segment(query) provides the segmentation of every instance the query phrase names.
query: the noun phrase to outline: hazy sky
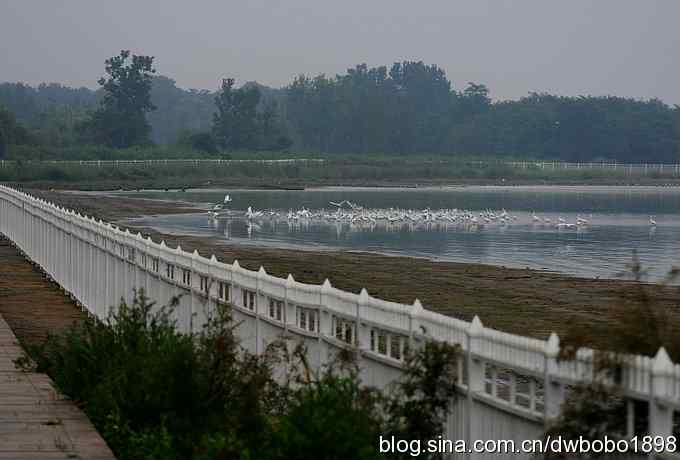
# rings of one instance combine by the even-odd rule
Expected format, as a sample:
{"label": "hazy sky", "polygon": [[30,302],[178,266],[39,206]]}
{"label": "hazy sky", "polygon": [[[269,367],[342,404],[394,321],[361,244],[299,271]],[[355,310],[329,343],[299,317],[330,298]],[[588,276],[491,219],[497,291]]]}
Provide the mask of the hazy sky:
{"label": "hazy sky", "polygon": [[123,49],[155,56],[158,71],[175,79],[181,87],[216,89],[222,76],[234,76],[238,81],[255,80],[267,85],[282,86],[299,73],[332,75],[364,61],[371,66],[389,64],[398,60],[419,60],[440,65],[458,89],[470,80],[488,85],[495,99],[517,98],[535,90],[568,95],[609,94],[641,98],[658,97],[669,103],[680,103],[680,0],[339,0],[233,1],[223,0],[0,0],[0,81],[22,81],[32,84],[52,80],[70,85],[95,87],[105,59]]}

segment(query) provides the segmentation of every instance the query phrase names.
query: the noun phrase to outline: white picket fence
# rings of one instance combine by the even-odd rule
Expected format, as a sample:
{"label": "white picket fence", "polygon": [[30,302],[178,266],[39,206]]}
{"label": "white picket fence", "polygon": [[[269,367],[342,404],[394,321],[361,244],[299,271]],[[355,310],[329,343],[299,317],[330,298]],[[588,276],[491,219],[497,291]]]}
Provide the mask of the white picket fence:
{"label": "white picket fence", "polygon": [[[627,163],[605,162],[576,162],[528,160],[524,161],[482,160],[458,160],[452,157],[451,160],[423,160],[424,162],[445,163],[453,162],[465,166],[480,169],[500,166],[526,170],[557,171],[596,171],[632,177],[656,175],[662,177],[680,177],[680,163]],[[58,166],[103,167],[127,167],[131,166],[142,167],[177,166],[192,167],[211,165],[220,166],[244,163],[265,164],[269,165],[286,164],[324,163],[326,159],[294,158],[282,158],[278,159],[159,159],[137,160],[29,160],[28,163],[34,164]],[[11,167],[18,163],[14,160],[0,160],[0,168]]]}
{"label": "white picket fence", "polygon": [[605,162],[572,162],[550,161],[516,161],[514,162],[502,162],[508,166],[520,169],[536,169],[544,171],[593,171],[608,172],[621,175],[630,176],[642,176],[655,175],[667,177],[676,177],[680,176],[680,164],[675,163],[671,164],[653,163],[627,163]]}
{"label": "white picket fence", "polygon": [[[33,164],[59,166],[104,167],[114,167],[135,166],[144,167],[167,166],[185,166],[187,167],[207,165],[229,165],[245,163],[273,165],[303,163],[318,163],[326,161],[322,159],[294,158],[264,159],[190,159],[152,159],[130,160],[26,160],[25,163]],[[0,160],[0,168],[16,166],[19,163],[15,160]]]}
{"label": "white picket fence", "polygon": [[[185,332],[198,332],[219,303],[232,303],[240,337],[248,350],[258,353],[283,334],[305,342],[312,365],[321,367],[339,350],[352,346],[359,349],[363,382],[383,388],[400,377],[406,347],[412,349],[431,339],[459,345],[464,353],[457,364],[459,396],[453,405],[444,434],[448,439],[483,440],[522,440],[540,438],[546,425],[557,415],[571,385],[594,379],[593,350],[581,349],[573,361],[556,360],[560,349],[559,338],[553,333],[546,342],[485,328],[477,316],[469,323],[424,309],[417,299],[411,306],[372,298],[364,288],[359,295],[334,288],[328,280],[319,286],[271,276],[262,268],[255,272],[240,267],[237,261],[227,264],[160,243],[47,202],[8,187],[0,186],[0,232],[94,316],[102,318],[123,298],[131,302],[134,288],[144,288],[148,296],[162,305],[181,294],[181,301],[175,312],[178,327]],[[680,417],[680,365],[674,365],[662,348],[654,358],[637,356],[626,359],[620,373],[610,377],[622,388],[628,401],[626,423],[628,435],[672,435]],[[474,454],[466,458],[499,458],[493,455]],[[643,432],[635,432],[641,423],[647,427]]]}

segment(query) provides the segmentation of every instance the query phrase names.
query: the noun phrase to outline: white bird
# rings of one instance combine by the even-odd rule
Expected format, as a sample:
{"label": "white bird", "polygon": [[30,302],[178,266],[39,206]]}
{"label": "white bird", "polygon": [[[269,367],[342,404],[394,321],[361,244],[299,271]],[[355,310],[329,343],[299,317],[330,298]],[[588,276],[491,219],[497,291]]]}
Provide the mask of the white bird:
{"label": "white bird", "polygon": [[259,212],[253,212],[252,208],[250,205],[247,209],[246,215],[248,219],[252,219],[256,217],[258,217],[262,214]]}
{"label": "white bird", "polygon": [[226,204],[231,202],[232,200],[232,199],[228,193],[227,195],[225,195],[223,203]]}
{"label": "white bird", "polygon": [[217,217],[222,209],[222,205],[220,204],[215,204],[212,209],[207,212],[208,215],[212,217]]}
{"label": "white bird", "polygon": [[657,226],[657,223],[653,216],[650,216],[649,219],[649,224],[652,226]]}

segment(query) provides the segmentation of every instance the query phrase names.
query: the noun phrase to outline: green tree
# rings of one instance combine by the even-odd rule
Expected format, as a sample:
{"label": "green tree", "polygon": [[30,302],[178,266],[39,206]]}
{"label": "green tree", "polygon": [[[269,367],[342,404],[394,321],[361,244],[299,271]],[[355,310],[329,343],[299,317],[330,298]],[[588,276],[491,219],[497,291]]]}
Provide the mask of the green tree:
{"label": "green tree", "polygon": [[449,123],[447,116],[450,106],[451,85],[443,70],[435,65],[427,65],[422,62],[405,61],[393,65],[389,73],[396,87],[397,117],[394,123],[395,132],[393,144],[395,150],[401,153],[431,153],[439,151],[444,141],[444,134]]}
{"label": "green tree", "polygon": [[222,82],[222,86],[215,99],[217,110],[213,116],[213,134],[218,143],[227,150],[282,150],[290,147],[292,142],[286,133],[284,126],[279,120],[279,110],[277,100],[270,95],[267,99],[263,99],[262,87],[256,83],[247,83],[240,88],[234,88],[235,80],[231,78],[225,78]]}
{"label": "green tree", "polygon": [[9,149],[9,145],[19,145],[32,143],[32,138],[27,130],[17,122],[13,113],[1,106],[0,107],[0,158],[3,158],[7,156]]}
{"label": "green tree", "polygon": [[146,118],[146,114],[155,108],[151,101],[151,92],[152,78],[155,71],[153,64],[154,58],[150,56],[132,55],[129,50],[122,50],[120,54],[105,61],[105,69],[107,76],[100,78],[98,82],[104,91],[104,96],[98,109],[93,113],[91,118],[81,125],[81,131],[86,141],[98,144],[103,144],[116,148],[125,148],[135,145],[149,144],[150,126]]}
{"label": "green tree", "polygon": [[468,118],[483,113],[489,109],[491,105],[491,100],[489,96],[489,90],[485,85],[472,82],[468,82],[468,86],[460,93],[459,93],[456,101],[458,110],[462,118]]}
{"label": "green tree", "polygon": [[209,132],[199,132],[183,131],[179,136],[178,145],[190,148],[193,150],[203,152],[210,154],[215,154],[219,152],[213,135]]}
{"label": "green tree", "polygon": [[329,151],[328,146],[329,130],[332,126],[329,119],[333,112],[322,113],[322,101],[323,93],[321,87],[325,86],[330,87],[332,81],[321,75],[313,79],[301,74],[286,88],[286,98],[289,117],[297,137],[299,146],[306,150]]}
{"label": "green tree", "polygon": [[183,132],[202,132],[211,130],[212,117],[215,110],[214,99],[214,94],[206,90],[183,89],[178,87],[173,79],[160,75],[153,78],[151,93],[151,102],[157,109],[148,114],[147,118],[152,128],[151,137],[153,142],[159,144],[172,144],[177,142]]}
{"label": "green tree", "polygon": [[31,118],[39,112],[40,108],[36,96],[36,91],[31,87],[23,83],[2,83],[0,86],[0,103],[13,113],[21,122],[25,123],[30,122]]}
{"label": "green tree", "polygon": [[6,136],[3,128],[0,124],[0,159],[2,159],[6,157],[7,153],[7,141]]}
{"label": "green tree", "polygon": [[275,151],[284,150],[288,148],[292,145],[292,141],[280,121],[279,109],[277,101],[273,99],[264,102],[262,109],[257,116],[257,120],[260,130],[259,148],[263,150]]}
{"label": "green tree", "polygon": [[221,89],[215,99],[217,111],[214,115],[213,122],[213,132],[219,144],[227,150],[234,150],[245,149],[254,150],[259,147],[259,132],[257,109],[261,96],[259,88],[255,85],[245,86],[241,88],[234,88],[235,81],[232,77],[222,80]]}

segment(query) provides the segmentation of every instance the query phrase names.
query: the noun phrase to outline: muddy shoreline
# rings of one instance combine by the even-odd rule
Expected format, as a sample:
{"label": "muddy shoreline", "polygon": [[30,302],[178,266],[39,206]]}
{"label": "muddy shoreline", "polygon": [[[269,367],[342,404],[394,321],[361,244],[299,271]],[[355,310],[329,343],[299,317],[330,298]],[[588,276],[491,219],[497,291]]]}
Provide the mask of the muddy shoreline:
{"label": "muddy shoreline", "polygon": [[49,334],[56,334],[64,331],[74,324],[80,323],[88,316],[68,297],[64,293],[57,284],[48,280],[46,276],[24,258],[17,249],[12,246],[8,240],[0,237],[0,312],[24,347],[32,349],[41,346]]}
{"label": "muddy shoreline", "polygon": [[[509,332],[543,338],[554,331],[563,336],[577,331],[587,336],[589,344],[596,347],[606,347],[611,324],[627,313],[631,303],[641,288],[646,289],[653,300],[674,319],[680,319],[680,287],[664,287],[656,285],[642,285],[630,281],[580,278],[542,271],[473,264],[433,261],[415,258],[340,251],[304,251],[239,245],[218,239],[164,234],[147,228],[127,227],[149,235],[156,241],[164,240],[171,248],[179,244],[186,250],[197,250],[203,255],[215,254],[219,260],[229,263],[236,259],[246,268],[257,269],[262,266],[271,274],[284,277],[291,273],[297,281],[320,284],[327,278],[338,288],[358,293],[364,286],[371,295],[393,301],[411,304],[417,297],[427,309],[467,320],[477,314],[485,325]],[[196,212],[196,207],[189,204],[114,196],[41,191],[31,190],[33,194],[62,205],[108,221],[120,221],[127,218],[155,214]]]}

